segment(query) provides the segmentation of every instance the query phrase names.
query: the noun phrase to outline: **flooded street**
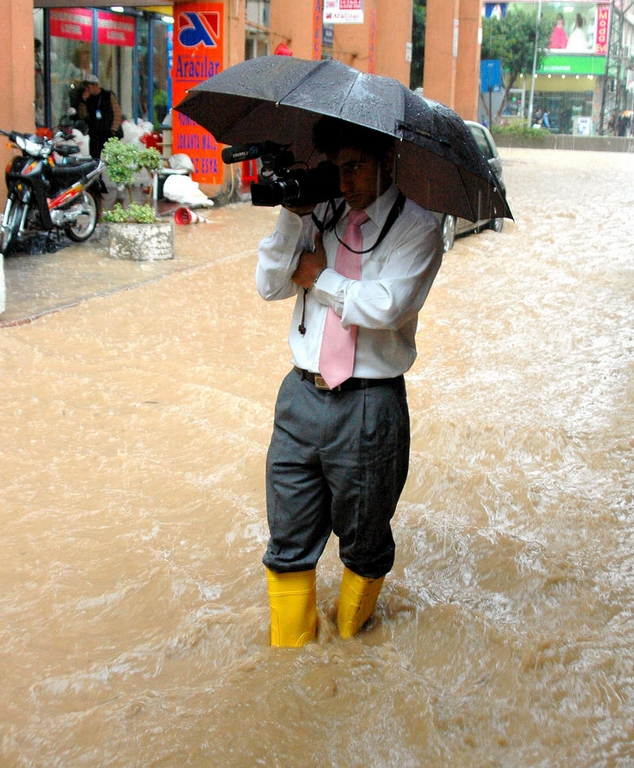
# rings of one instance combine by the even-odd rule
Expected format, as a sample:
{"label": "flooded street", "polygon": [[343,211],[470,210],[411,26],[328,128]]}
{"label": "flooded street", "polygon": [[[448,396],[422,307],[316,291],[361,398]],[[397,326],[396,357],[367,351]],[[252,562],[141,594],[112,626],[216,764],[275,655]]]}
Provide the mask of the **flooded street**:
{"label": "flooded street", "polygon": [[[264,464],[277,388],[290,366],[286,338],[292,303],[263,303],[254,288],[255,245],[272,228],[277,212],[243,204],[206,213],[212,224],[177,229],[177,256],[184,269],[132,289],[102,295],[25,325],[0,328],[0,386],[2,393],[0,500],[3,552],[0,562],[0,765],[4,768],[322,768],[631,768],[634,764],[634,239],[631,218],[634,199],[634,154],[505,149],[502,154],[510,204],[517,220],[503,230],[459,239],[445,261],[420,318],[417,361],[407,376],[413,438],[410,475],[395,518],[397,557],[370,625],[351,641],[338,638],[334,622],[341,567],[332,539],[318,569],[319,641],[300,650],[268,648],[268,605],[262,556],[266,543]],[[104,270],[153,268],[102,259]]]}

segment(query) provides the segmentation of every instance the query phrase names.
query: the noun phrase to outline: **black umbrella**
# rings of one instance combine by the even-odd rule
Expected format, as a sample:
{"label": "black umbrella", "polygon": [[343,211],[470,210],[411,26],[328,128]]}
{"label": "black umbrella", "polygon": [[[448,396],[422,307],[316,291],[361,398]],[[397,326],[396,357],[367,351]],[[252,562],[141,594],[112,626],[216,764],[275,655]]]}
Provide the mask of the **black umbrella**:
{"label": "black umbrella", "polygon": [[427,209],[459,216],[472,221],[512,216],[499,183],[477,146],[467,126],[457,114],[442,104],[420,97],[395,79],[362,73],[336,60],[310,61],[290,57],[268,56],[246,61],[229,68],[192,89],[175,109],[203,126],[222,144],[255,144],[267,141],[290,146],[297,160],[313,163],[312,128],[322,115],[326,115],[368,127],[397,138],[396,182],[405,195]]}

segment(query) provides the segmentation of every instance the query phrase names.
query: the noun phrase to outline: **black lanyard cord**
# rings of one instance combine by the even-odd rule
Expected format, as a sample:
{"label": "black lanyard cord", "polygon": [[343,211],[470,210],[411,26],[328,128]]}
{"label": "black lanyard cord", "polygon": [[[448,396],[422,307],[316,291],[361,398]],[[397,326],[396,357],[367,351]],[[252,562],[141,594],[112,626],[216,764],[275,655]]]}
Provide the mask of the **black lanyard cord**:
{"label": "black lanyard cord", "polygon": [[[341,203],[334,212],[332,217],[328,223],[321,222],[313,213],[312,216],[313,221],[321,233],[332,229],[339,243],[345,247],[351,252],[359,254],[364,254],[375,250],[387,235],[399,216],[403,209],[406,199],[403,193],[399,191],[397,198],[390,211],[383,227],[376,242],[368,248],[361,250],[356,250],[351,248],[345,243],[341,239],[336,231],[336,227],[343,213],[345,206],[345,202]],[[334,204],[331,200],[328,204],[334,208]]]}
{"label": "black lanyard cord", "polygon": [[[332,230],[339,243],[353,253],[362,254],[368,253],[376,249],[387,235],[399,216],[403,209],[406,199],[403,193],[399,191],[397,198],[390,211],[383,227],[376,242],[369,248],[358,251],[351,248],[341,240],[336,231],[336,226],[342,215],[345,206],[345,202],[335,209],[333,201],[329,201],[329,205],[333,208],[334,213],[330,221],[326,225],[318,219],[313,212],[312,218],[315,225],[321,233],[327,230]],[[309,290],[304,287],[302,300],[303,302],[301,322],[297,329],[301,335],[305,335],[306,331],[305,321],[306,303],[306,296]]]}

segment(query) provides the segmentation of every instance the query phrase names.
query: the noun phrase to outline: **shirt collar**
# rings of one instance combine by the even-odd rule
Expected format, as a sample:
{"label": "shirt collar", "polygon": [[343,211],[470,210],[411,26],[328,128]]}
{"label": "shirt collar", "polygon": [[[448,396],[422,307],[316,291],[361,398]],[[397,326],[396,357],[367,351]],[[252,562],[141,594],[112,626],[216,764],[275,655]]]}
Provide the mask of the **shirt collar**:
{"label": "shirt collar", "polygon": [[[399,191],[394,182],[384,193],[364,210],[378,229],[382,228],[397,198]],[[350,208],[346,203],[346,209],[343,217],[347,217]]]}

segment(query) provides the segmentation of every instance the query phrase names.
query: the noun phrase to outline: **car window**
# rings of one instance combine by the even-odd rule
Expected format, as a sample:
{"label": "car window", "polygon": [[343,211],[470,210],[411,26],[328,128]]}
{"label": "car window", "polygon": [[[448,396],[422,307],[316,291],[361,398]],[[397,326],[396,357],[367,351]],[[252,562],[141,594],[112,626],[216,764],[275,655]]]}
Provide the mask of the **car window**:
{"label": "car window", "polygon": [[470,129],[475,140],[482,153],[487,160],[492,159],[493,153],[488,141],[483,131],[476,126],[470,126]]}

